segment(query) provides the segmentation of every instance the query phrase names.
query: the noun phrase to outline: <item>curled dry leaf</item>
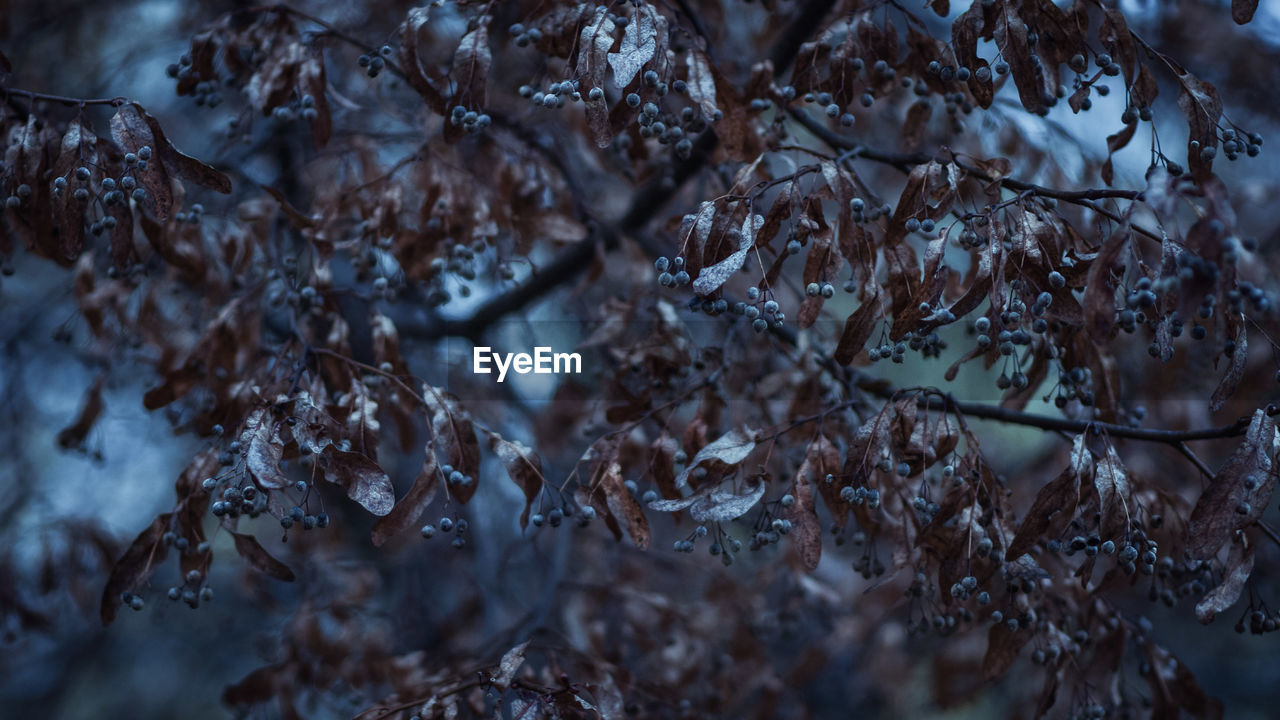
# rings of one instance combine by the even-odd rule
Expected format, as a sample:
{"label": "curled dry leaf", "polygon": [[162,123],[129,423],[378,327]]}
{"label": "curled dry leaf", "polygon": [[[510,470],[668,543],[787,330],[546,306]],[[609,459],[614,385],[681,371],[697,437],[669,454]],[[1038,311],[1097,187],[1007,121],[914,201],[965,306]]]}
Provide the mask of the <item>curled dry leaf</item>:
{"label": "curled dry leaf", "polygon": [[1229,608],[1237,602],[1253,569],[1255,560],[1253,547],[1244,548],[1243,543],[1238,542],[1232,544],[1222,582],[1207,593],[1195,606],[1196,618],[1203,624],[1209,624],[1214,620],[1217,614]]}
{"label": "curled dry leaf", "polygon": [[736,487],[737,482],[727,480],[716,486],[708,486],[695,494],[682,499],[668,500],[656,500],[649,503],[651,509],[667,512],[676,512],[687,509],[691,518],[700,523],[713,522],[727,522],[743,515],[756,505],[763,496],[766,489],[765,482],[756,482],[740,492]]}
{"label": "curled dry leaf", "polygon": [[541,460],[537,453],[527,446],[517,441],[508,441],[497,435],[490,433],[490,446],[512,480],[522,490],[525,497],[525,506],[520,516],[520,524],[522,529],[527,526],[531,506],[541,492],[544,481]]}
{"label": "curled dry leaf", "polygon": [[608,63],[614,72],[614,82],[619,89],[624,89],[629,85],[644,65],[654,58],[658,43],[658,33],[666,31],[666,20],[656,12],[652,6],[647,3],[641,3],[636,9],[625,29],[619,50],[608,54]]}
{"label": "curled dry leaf", "polygon": [[1187,550],[1193,559],[1210,559],[1241,530],[1256,523],[1266,509],[1276,485],[1275,457],[1280,449],[1280,433],[1264,409],[1255,412],[1242,443],[1228,459],[1202,493],[1193,510],[1188,525]]}
{"label": "curled dry leaf", "polygon": [[822,554],[822,533],[813,498],[809,475],[812,466],[808,454],[795,478],[792,491],[794,502],[787,510],[787,517],[792,523],[792,530],[789,536],[804,566],[811,571],[817,568]]}
{"label": "curled dry leaf", "polygon": [[164,533],[168,531],[172,514],[166,513],[156,517],[151,524],[139,534],[113,566],[102,595],[100,606],[100,619],[104,625],[109,625],[114,619],[122,603],[121,596],[123,592],[130,591],[142,585],[165,559],[168,547],[162,540]]}
{"label": "curled dry leaf", "polygon": [[457,397],[447,392],[425,387],[423,395],[425,399],[438,454],[443,460],[442,464],[449,464],[456,470],[471,478],[472,482],[466,485],[449,485],[448,492],[451,497],[464,504],[473,496],[478,485],[480,462],[479,446],[474,426],[469,413],[462,407]]}
{"label": "curled dry leaf", "polygon": [[765,219],[760,215],[754,214],[748,216],[743,223],[738,248],[727,257],[712,265],[701,268],[697,277],[693,282],[693,288],[699,295],[709,295],[718,289],[742,267],[749,251],[754,246],[757,234]]}
{"label": "curled dry leaf", "polygon": [[684,470],[679,473],[675,480],[676,487],[683,487],[688,484],[688,476],[693,470],[702,465],[712,466],[718,464],[725,467],[735,467],[744,461],[755,447],[754,432],[746,428],[732,430],[700,449]]}
{"label": "curled dry leaf", "polygon": [[606,504],[612,517],[616,518],[624,524],[634,544],[641,549],[647,548],[650,540],[650,532],[647,519],[640,504],[625,485],[622,475],[621,466],[616,462],[610,462],[601,478],[599,490],[603,491]]}
{"label": "curled dry leaf", "polygon": [[388,513],[376,522],[372,531],[371,541],[375,547],[380,547],[393,536],[413,526],[435,497],[439,480],[439,470],[432,445],[428,443],[422,468],[409,490]]}
{"label": "curled dry leaf", "polygon": [[245,422],[245,428],[240,438],[241,446],[246,448],[246,465],[252,476],[261,487],[272,489],[286,488],[292,484],[280,468],[284,444],[279,435],[279,424],[267,408],[259,408],[253,412]]}
{"label": "curled dry leaf", "polygon": [[292,570],[265,550],[253,535],[231,532],[237,553],[242,557],[255,569],[272,578],[288,582],[295,581],[295,576]]}
{"label": "curled dry leaf", "polygon": [[1074,517],[1080,501],[1081,485],[1093,473],[1093,461],[1085,445],[1085,434],[1080,434],[1074,439],[1070,465],[1052,481],[1041,488],[1018,528],[1006,551],[1005,560],[1013,560],[1028,552],[1041,537],[1052,537],[1060,534]]}
{"label": "curled dry leaf", "polygon": [[324,474],[327,481],[344,487],[349,497],[374,515],[384,516],[390,513],[395,503],[394,488],[387,474],[372,460],[360,453],[339,450],[336,446],[330,445],[324,449],[323,457],[326,461]]}
{"label": "curled dry leaf", "polygon": [[112,117],[110,123],[112,136],[122,151],[135,153],[143,146],[150,146],[155,153],[146,171],[136,171],[134,175],[138,187],[145,192],[139,205],[152,219],[163,222],[170,217],[173,201],[173,193],[170,179],[158,141],[145,117],[142,108],[134,102],[120,107]]}
{"label": "curled dry leaf", "polygon": [[504,692],[515,678],[518,671],[525,661],[525,651],[530,641],[526,641],[509,649],[502,657],[496,672],[491,678],[492,683],[499,693]]}

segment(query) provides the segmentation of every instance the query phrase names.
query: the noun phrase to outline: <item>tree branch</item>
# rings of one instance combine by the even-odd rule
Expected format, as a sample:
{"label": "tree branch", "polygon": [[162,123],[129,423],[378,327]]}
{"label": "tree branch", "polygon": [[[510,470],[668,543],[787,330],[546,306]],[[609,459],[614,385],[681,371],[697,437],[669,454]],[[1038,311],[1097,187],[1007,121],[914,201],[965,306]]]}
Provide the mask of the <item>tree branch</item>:
{"label": "tree branch", "polygon": [[[670,183],[660,175],[650,180],[637,191],[623,217],[615,223],[601,224],[596,232],[560,253],[523,284],[488,300],[471,317],[461,320],[441,320],[424,329],[420,336],[427,339],[455,336],[476,340],[490,326],[505,315],[517,311],[572,279],[589,267],[598,247],[607,251],[616,248],[621,237],[630,235],[645,227],[688,179],[701,170],[711,157],[719,141],[713,129],[708,129],[699,136],[688,159],[675,162]],[[775,45],[770,55],[776,74],[788,67],[805,38],[817,28],[835,0],[810,0],[792,20]]]}

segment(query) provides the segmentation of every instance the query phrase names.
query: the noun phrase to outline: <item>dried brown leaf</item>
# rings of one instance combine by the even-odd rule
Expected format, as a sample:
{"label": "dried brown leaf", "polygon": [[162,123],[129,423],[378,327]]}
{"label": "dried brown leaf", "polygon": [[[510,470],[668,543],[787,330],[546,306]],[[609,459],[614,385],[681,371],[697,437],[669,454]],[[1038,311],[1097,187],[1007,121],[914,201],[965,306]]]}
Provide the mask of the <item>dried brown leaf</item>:
{"label": "dried brown leaf", "polygon": [[372,530],[371,541],[375,547],[380,547],[393,536],[413,526],[435,496],[439,480],[439,470],[432,444],[428,443],[422,468],[409,490],[388,513],[377,521]]}
{"label": "dried brown leaf", "polygon": [[520,516],[520,524],[522,529],[527,526],[531,506],[541,492],[544,481],[541,460],[538,454],[530,448],[517,441],[508,441],[495,434],[490,434],[490,446],[512,480],[524,493],[526,504]]}
{"label": "dried brown leaf", "polygon": [[295,581],[295,576],[292,570],[285,564],[268,553],[252,535],[231,532],[237,553],[247,561],[250,566],[272,578],[287,582]]}
{"label": "dried brown leaf", "polygon": [[135,589],[145,582],[165,558],[168,547],[162,540],[164,533],[168,531],[172,514],[166,513],[156,517],[150,525],[139,534],[113,566],[102,595],[100,606],[100,617],[104,625],[110,625],[122,604],[121,593]]}
{"label": "dried brown leaf", "polygon": [[1276,484],[1275,456],[1280,447],[1280,435],[1273,421],[1262,408],[1255,412],[1242,443],[1228,459],[1202,493],[1190,516],[1187,528],[1187,551],[1193,559],[1210,559],[1241,530],[1256,523],[1266,509]]}
{"label": "dried brown leaf", "polygon": [[327,461],[324,473],[327,481],[344,487],[349,497],[376,516],[385,516],[390,513],[395,504],[394,488],[387,474],[371,459],[360,453],[339,450],[336,446],[330,445],[325,448],[323,456]]}
{"label": "dried brown leaf", "polygon": [[1254,550],[1251,546],[1244,550],[1242,543],[1234,543],[1231,547],[1230,556],[1227,563],[1222,582],[1207,593],[1195,606],[1196,618],[1203,624],[1209,624],[1214,620],[1217,614],[1229,608],[1238,601],[1246,583],[1253,570],[1255,557]]}
{"label": "dried brown leaf", "polygon": [[754,432],[744,427],[731,430],[699,450],[686,467],[677,476],[675,481],[676,487],[683,487],[688,484],[688,476],[693,470],[702,465],[728,467],[734,467],[743,462],[755,448]]}

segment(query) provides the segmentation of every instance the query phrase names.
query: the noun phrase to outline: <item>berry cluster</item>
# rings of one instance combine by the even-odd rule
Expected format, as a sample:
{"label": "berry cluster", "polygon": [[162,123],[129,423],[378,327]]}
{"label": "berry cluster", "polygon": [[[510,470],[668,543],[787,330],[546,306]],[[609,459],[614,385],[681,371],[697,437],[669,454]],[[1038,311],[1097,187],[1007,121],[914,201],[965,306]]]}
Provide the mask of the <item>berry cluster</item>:
{"label": "berry cluster", "polygon": [[387,67],[387,58],[390,58],[394,52],[393,48],[388,45],[383,45],[375,52],[371,52],[360,55],[357,59],[357,64],[366,71],[367,75],[371,78],[375,78]]}
{"label": "berry cluster", "polygon": [[441,532],[447,533],[454,532],[454,537],[451,543],[454,548],[461,549],[466,545],[466,533],[469,528],[469,522],[464,518],[454,519],[446,516],[441,518],[436,525],[426,524],[420,530],[421,536],[425,539],[432,539],[437,533],[437,529]]}

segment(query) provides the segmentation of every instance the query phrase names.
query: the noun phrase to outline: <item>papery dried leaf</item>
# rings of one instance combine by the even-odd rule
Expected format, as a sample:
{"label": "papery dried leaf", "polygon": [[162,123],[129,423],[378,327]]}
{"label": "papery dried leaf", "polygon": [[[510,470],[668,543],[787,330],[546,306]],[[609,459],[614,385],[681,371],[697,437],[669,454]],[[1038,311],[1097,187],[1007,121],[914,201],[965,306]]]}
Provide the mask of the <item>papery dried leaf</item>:
{"label": "papery dried leaf", "polygon": [[[157,120],[135,103],[134,105],[148,126],[157,144],[153,149],[166,169],[180,180],[197,184],[224,194],[230,194],[233,184],[228,176],[209,165],[178,151],[167,138]],[[321,96],[317,103],[324,101]]]}
{"label": "papery dried leaf", "polygon": [[878,296],[870,300],[862,303],[857,310],[847,318],[841,335],[833,355],[834,359],[842,365],[848,365],[864,349],[883,313]]}
{"label": "papery dried leaf", "polygon": [[658,36],[660,29],[665,32],[666,22],[649,3],[641,3],[636,9],[625,29],[619,50],[608,55],[608,63],[614,72],[614,82],[620,90],[628,86],[646,63],[653,59],[658,45]]}
{"label": "papery dried leaf", "polygon": [[1120,261],[1132,237],[1127,221],[1112,230],[1111,234],[1107,237],[1090,268],[1082,301],[1086,329],[1095,343],[1104,344],[1110,340],[1114,328],[1116,309],[1116,283],[1113,279],[1113,266]]}
{"label": "papery dried leaf", "polygon": [[1136,58],[1135,45],[1123,14],[1116,8],[1104,8],[1103,15],[1103,20],[1099,29],[1099,40],[1112,56],[1114,61],[1120,65],[1122,70],[1122,77],[1126,85],[1132,84],[1135,76]]}
{"label": "papery dried leaf", "polygon": [[666,500],[656,500],[649,503],[651,509],[667,512],[676,512],[688,509],[691,517],[698,522],[727,522],[743,515],[758,503],[765,491],[765,483],[759,481],[742,492],[736,490],[733,481],[727,480],[719,485],[706,487],[697,493],[686,498]]}
{"label": "papery dried leaf", "polygon": [[686,56],[687,74],[687,91],[690,98],[700,109],[704,119],[710,120],[717,109],[715,80],[710,61],[705,52],[693,47]]}
{"label": "papery dried leaf", "polygon": [[134,102],[120,107],[112,117],[110,123],[112,136],[123,152],[134,152],[145,145],[151,147],[154,153],[146,171],[140,171],[135,167],[131,172],[144,194],[139,204],[153,219],[163,222],[170,217],[173,200],[171,183],[159,140],[155,135],[141,107]]}
{"label": "papery dried leaf", "polygon": [[250,566],[272,578],[287,582],[295,581],[295,576],[292,570],[265,550],[254,536],[229,531],[233,538],[237,553],[247,561]]}
{"label": "papery dried leaf", "polygon": [[510,686],[520,668],[525,663],[525,651],[530,641],[526,641],[509,649],[503,656],[499,663],[498,669],[490,679],[497,692],[502,693]]}
{"label": "papery dried leaf", "polygon": [[151,576],[167,554],[168,547],[162,540],[164,533],[168,531],[172,514],[166,513],[156,517],[150,525],[139,534],[113,566],[102,595],[100,606],[100,619],[104,625],[110,625],[123,603],[121,597],[122,593],[138,588]]}
{"label": "papery dried leaf", "polygon": [[1081,483],[1091,471],[1092,464],[1084,444],[1085,437],[1082,433],[1074,440],[1071,465],[1054,479],[1040,489],[1033,503],[1024,516],[1014,536],[1008,545],[1005,555],[1006,560],[1013,560],[1028,552],[1041,537],[1053,537],[1061,533],[1074,517],[1080,499]]}
{"label": "papery dried leaf", "polygon": [[745,428],[731,430],[699,450],[686,467],[676,478],[675,483],[677,487],[684,487],[688,482],[688,476],[695,469],[704,464],[711,466],[717,463],[730,467],[736,466],[743,462],[755,448],[754,432]]}
{"label": "papery dried leaf", "polygon": [[1210,559],[1241,530],[1255,524],[1265,512],[1276,483],[1275,457],[1280,448],[1280,433],[1264,409],[1255,412],[1242,443],[1227,460],[1202,493],[1190,516],[1187,528],[1187,551],[1193,559]]}
{"label": "papery dried leaf", "polygon": [[[1187,161],[1193,177],[1200,181],[1206,180],[1212,172],[1212,158],[1204,149],[1218,146],[1218,124],[1222,114],[1222,105],[1216,89],[1212,83],[1202,81],[1191,74],[1185,72],[1178,77],[1180,88],[1178,104],[1188,122],[1189,130]],[[1190,143],[1196,143],[1198,147],[1193,147]]]}
{"label": "papery dried leaf", "polygon": [[392,537],[414,525],[435,497],[438,485],[440,473],[432,444],[428,443],[422,468],[408,492],[395,505],[388,513],[377,521],[372,530],[371,541],[375,547],[379,547]]}
{"label": "papery dried leaf", "polygon": [[641,549],[647,548],[650,540],[650,532],[648,522],[641,505],[627,488],[623,479],[620,465],[616,462],[610,462],[602,477],[600,488],[604,494],[606,504],[612,517],[619,519],[625,526],[634,544]]}
{"label": "papery dried leaf", "polygon": [[1235,392],[1244,376],[1247,359],[1247,332],[1245,323],[1236,315],[1231,315],[1227,321],[1228,328],[1234,326],[1234,349],[1230,358],[1230,364],[1226,372],[1210,398],[1210,410],[1216,412],[1222,409],[1226,402]]}
{"label": "papery dried leaf", "polygon": [[713,265],[702,267],[693,283],[693,290],[700,295],[709,295],[718,289],[740,269],[744,263],[748,253],[755,244],[756,236],[764,221],[762,216],[755,214],[747,217],[741,228],[741,238],[737,249],[727,257]]}
{"label": "papery dried leaf", "polygon": [[272,416],[269,410],[261,408],[254,411],[245,422],[245,428],[240,438],[241,446],[246,448],[246,467],[260,486],[272,489],[280,489],[293,485],[280,468],[284,444],[279,434],[279,424]]}
{"label": "papery dried leaf", "polygon": [[1135,119],[1118,132],[1107,137],[1108,156],[1101,169],[1101,177],[1108,186],[1112,185],[1114,178],[1114,173],[1112,155],[1129,144],[1134,136],[1139,122]]}
{"label": "papery dried leaf", "polygon": [[339,450],[336,446],[331,445],[325,448],[323,455],[326,460],[324,472],[327,481],[344,487],[349,497],[361,505],[372,514],[380,517],[389,514],[395,504],[394,488],[387,474],[372,460],[360,453]]}
{"label": "papery dried leaf", "polygon": [[523,530],[527,525],[531,506],[541,492],[544,481],[541,460],[538,454],[528,447],[518,441],[508,441],[495,434],[490,434],[490,446],[506,470],[508,475],[524,493],[526,504],[520,516],[520,524]]}
{"label": "papery dried leaf", "polygon": [[603,90],[607,65],[607,57],[615,42],[616,25],[604,7],[597,7],[593,18],[583,25],[579,38],[580,47],[577,58],[577,71],[582,85],[581,93],[585,103],[588,123],[597,147],[608,147],[614,140],[606,96],[596,100],[589,99],[590,91],[595,88]]}
{"label": "papery dried leaf", "polygon": [[[461,39],[453,57],[451,77],[457,84],[456,91],[450,101],[455,106],[462,106],[478,112],[487,107],[487,82],[492,63],[492,56],[489,44],[488,28],[491,18],[488,14],[476,19],[475,27],[469,30]],[[465,135],[465,129],[452,123],[444,123],[444,137],[449,142],[455,142]]]}
{"label": "papery dried leaf", "polygon": [[680,497],[679,491],[675,484],[674,456],[679,447],[676,439],[671,437],[665,432],[654,441],[651,447],[651,457],[649,465],[650,474],[661,496],[668,499],[676,499]]}
{"label": "papery dried leaf", "polygon": [[464,504],[473,496],[478,485],[480,462],[479,445],[470,415],[461,405],[458,398],[449,393],[427,387],[422,395],[425,399],[438,452],[454,469],[471,478],[472,482],[466,485],[449,485],[447,489],[451,497]]}
{"label": "papery dried leaf", "polygon": [[429,25],[431,5],[410,9],[405,20],[400,27],[400,41],[398,51],[399,63],[409,84],[427,103],[436,114],[443,115],[447,109],[444,99],[434,84],[435,76],[429,60],[422,57],[432,40]]}
{"label": "papery dried leaf", "polygon": [[1027,25],[1018,14],[1018,6],[1013,3],[1003,3],[1004,12],[999,15],[995,30],[995,38],[997,43],[1003,50],[1002,56],[1009,66],[1009,73],[1018,91],[1022,105],[1028,112],[1039,114],[1047,110],[1042,84],[1037,77],[1037,67],[1032,61],[1033,49],[1029,46]]}
{"label": "papery dried leaf", "polygon": [[1217,614],[1229,608],[1237,602],[1254,567],[1255,554],[1252,545],[1244,550],[1242,544],[1238,542],[1232,545],[1230,555],[1224,573],[1223,581],[1207,593],[1195,606],[1196,618],[1203,624],[1208,624],[1214,621]]}
{"label": "papery dried leaf", "polygon": [[808,458],[795,479],[792,492],[794,503],[787,511],[787,517],[792,523],[792,529],[789,538],[792,542],[806,568],[811,571],[816,569],[820,561],[822,550],[822,532],[815,506],[807,470]]}
{"label": "papery dried leaf", "polygon": [[912,104],[907,113],[902,129],[903,147],[909,151],[913,151],[920,147],[928,122],[932,115],[932,103],[922,99]]}
{"label": "papery dried leaf", "polygon": [[1108,445],[1106,454],[1096,462],[1094,470],[1094,485],[1099,497],[1099,507],[1102,536],[1110,538],[1121,537],[1127,530],[1131,521],[1131,514],[1134,510],[1130,493],[1127,472],[1113,446]]}

